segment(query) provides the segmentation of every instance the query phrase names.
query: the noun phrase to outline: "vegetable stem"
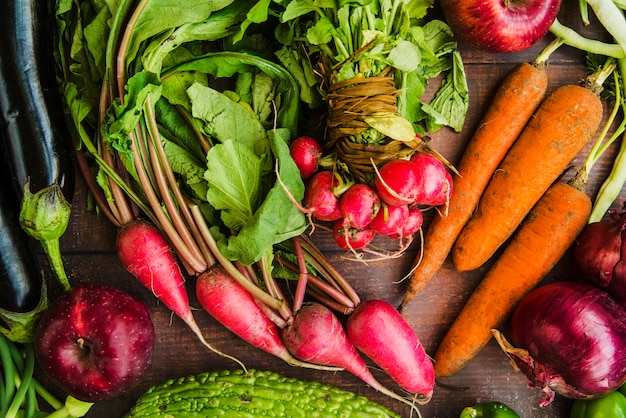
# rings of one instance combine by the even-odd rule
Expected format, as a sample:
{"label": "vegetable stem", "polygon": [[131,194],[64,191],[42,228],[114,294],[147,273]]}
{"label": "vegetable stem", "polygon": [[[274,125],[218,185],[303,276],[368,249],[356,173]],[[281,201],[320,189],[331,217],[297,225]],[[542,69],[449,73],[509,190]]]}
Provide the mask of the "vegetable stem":
{"label": "vegetable stem", "polygon": [[[13,418],[18,416],[19,410],[22,403],[26,397],[27,391],[32,381],[33,371],[34,373],[35,359],[33,344],[27,344],[24,349],[26,354],[24,354],[26,361],[22,372],[21,381],[18,386],[19,387],[5,415],[6,418]],[[16,374],[16,379],[19,378]]]}
{"label": "vegetable stem", "polygon": [[[620,106],[621,94],[620,89],[616,89],[616,97],[614,106],[597,138],[582,167],[583,172],[589,173],[596,161],[601,157],[603,153],[616,137],[614,136],[606,142],[603,142],[619,110]],[[615,65],[610,57],[605,68],[612,68],[611,72],[615,67]]]}
{"label": "vegetable stem", "polygon": [[[623,133],[620,148],[617,155],[614,160],[612,169],[607,178],[601,186],[594,202],[589,220],[590,223],[600,221],[604,216],[611,205],[615,200],[619,194],[626,180],[626,134]],[[626,103],[623,96],[618,93],[621,90],[626,92],[626,80],[624,76],[626,73],[626,58],[622,58],[617,60],[618,71],[620,76],[621,86],[616,81],[616,103],[620,103],[624,112],[626,109]],[[623,120],[618,130],[625,130],[626,120]]]}
{"label": "vegetable stem", "polygon": [[554,35],[562,39],[565,44],[578,49],[596,54],[617,58],[622,58],[626,57],[626,54],[622,48],[618,45],[604,42],[587,38],[581,35],[574,30],[564,25],[556,18],[549,31]]}
{"label": "vegetable stem", "polygon": [[626,20],[623,13],[621,11],[612,0],[586,0],[588,5],[592,8],[596,16],[605,28],[615,39],[621,48],[623,53],[626,54]]}
{"label": "vegetable stem", "polygon": [[208,226],[205,221],[200,209],[197,205],[192,205],[191,210],[208,245],[212,250],[217,260],[232,277],[249,291],[254,296],[273,309],[280,310],[284,302],[272,297],[261,289],[249,281],[236,267],[233,263],[220,252],[217,244]]}
{"label": "vegetable stem", "polygon": [[64,291],[69,290],[70,286],[63,264],[60,249],[59,240],[66,230],[69,223],[72,208],[65,198],[59,184],[53,184],[34,193],[30,192],[29,182],[24,187],[24,192],[20,214],[20,225],[30,236],[39,241],[49,261],[53,271]]}

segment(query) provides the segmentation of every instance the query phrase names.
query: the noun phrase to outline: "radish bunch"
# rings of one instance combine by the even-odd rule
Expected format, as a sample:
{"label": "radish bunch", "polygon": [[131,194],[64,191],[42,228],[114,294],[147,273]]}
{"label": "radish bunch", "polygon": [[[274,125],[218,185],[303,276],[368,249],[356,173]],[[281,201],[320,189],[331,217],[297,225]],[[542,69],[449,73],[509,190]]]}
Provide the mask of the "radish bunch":
{"label": "radish bunch", "polygon": [[452,190],[452,178],[445,165],[437,158],[430,154],[417,152],[409,159],[398,159],[389,161],[376,170],[376,176],[370,184],[348,180],[346,174],[321,168],[322,148],[315,138],[307,135],[294,140],[290,146],[291,155],[300,171],[302,179],[306,181],[306,187],[302,210],[321,222],[333,222],[332,231],[336,242],[341,248],[352,251],[365,249],[377,235],[387,236],[402,242],[420,230],[423,222],[422,210],[431,207],[447,207]]}

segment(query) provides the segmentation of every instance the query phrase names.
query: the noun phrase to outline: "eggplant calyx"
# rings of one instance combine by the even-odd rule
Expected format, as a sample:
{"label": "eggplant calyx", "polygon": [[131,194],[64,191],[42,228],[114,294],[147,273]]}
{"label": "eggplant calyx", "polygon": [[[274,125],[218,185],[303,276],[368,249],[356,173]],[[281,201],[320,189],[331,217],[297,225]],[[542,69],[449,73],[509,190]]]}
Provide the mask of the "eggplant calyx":
{"label": "eggplant calyx", "polygon": [[68,227],[71,213],[71,206],[64,196],[61,187],[56,183],[34,193],[30,192],[29,182],[25,184],[20,214],[20,224],[27,233],[41,244],[48,259],[52,270],[65,291],[71,288],[64,268],[60,250],[59,240]]}
{"label": "eggplant calyx", "polygon": [[32,310],[28,312],[13,312],[0,308],[0,333],[4,334],[11,341],[24,344],[34,342],[35,336],[35,332],[39,319],[48,307],[49,303],[47,293],[46,281],[42,277],[42,286],[40,300],[37,306]]}

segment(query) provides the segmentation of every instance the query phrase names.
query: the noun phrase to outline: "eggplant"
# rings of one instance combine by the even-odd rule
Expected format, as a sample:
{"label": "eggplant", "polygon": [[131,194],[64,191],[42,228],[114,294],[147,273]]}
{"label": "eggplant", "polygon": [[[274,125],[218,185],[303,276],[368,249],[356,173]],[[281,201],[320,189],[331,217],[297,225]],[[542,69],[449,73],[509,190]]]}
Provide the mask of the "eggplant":
{"label": "eggplant", "polygon": [[54,48],[55,2],[35,0],[3,0],[0,18],[0,152],[4,159],[3,163],[9,170],[8,179],[14,191],[21,200],[19,222],[26,233],[40,242],[50,262],[50,266],[65,291],[70,287],[63,265],[58,242],[68,226],[70,217],[70,202],[73,196],[75,178],[72,142],[65,116],[55,69]]}
{"label": "eggplant", "polygon": [[2,140],[0,151],[11,172],[10,182],[20,197],[28,181],[31,190],[37,191],[58,183],[66,200],[71,201],[74,190],[75,175],[74,171],[72,142],[66,122],[55,70],[53,37],[54,31],[54,1],[22,0],[3,1],[0,16],[0,126]]}
{"label": "eggplant", "polygon": [[[0,250],[0,332],[12,341],[22,343],[33,343],[37,323],[48,305],[47,287],[35,249],[35,243],[21,226],[20,221],[21,200],[7,181],[1,181],[0,186]],[[4,164],[0,169],[0,174],[4,179],[8,174],[8,167]]]}
{"label": "eggplant", "polygon": [[38,268],[39,264],[31,239],[21,227],[19,221],[20,201],[6,182],[1,182],[0,187],[0,228],[3,232],[0,236],[0,308],[10,312],[23,313],[34,310],[40,301],[42,290],[42,278]]}

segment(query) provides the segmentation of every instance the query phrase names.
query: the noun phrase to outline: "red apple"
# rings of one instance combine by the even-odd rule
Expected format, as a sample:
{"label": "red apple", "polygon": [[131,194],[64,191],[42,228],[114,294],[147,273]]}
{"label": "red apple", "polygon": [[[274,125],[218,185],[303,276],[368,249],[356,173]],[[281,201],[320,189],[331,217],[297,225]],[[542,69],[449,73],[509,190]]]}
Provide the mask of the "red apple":
{"label": "red apple", "polygon": [[439,3],[447,21],[458,40],[472,47],[491,52],[512,52],[524,50],[536,44],[548,31],[555,19],[560,9],[561,0],[441,0]]}
{"label": "red apple", "polygon": [[42,317],[36,331],[34,344],[37,361],[50,378],[69,394],[80,400],[92,402],[110,399],[120,395],[140,380],[152,364],[155,334],[150,312],[146,304],[121,290],[99,284],[85,284],[76,286],[53,301]]}

